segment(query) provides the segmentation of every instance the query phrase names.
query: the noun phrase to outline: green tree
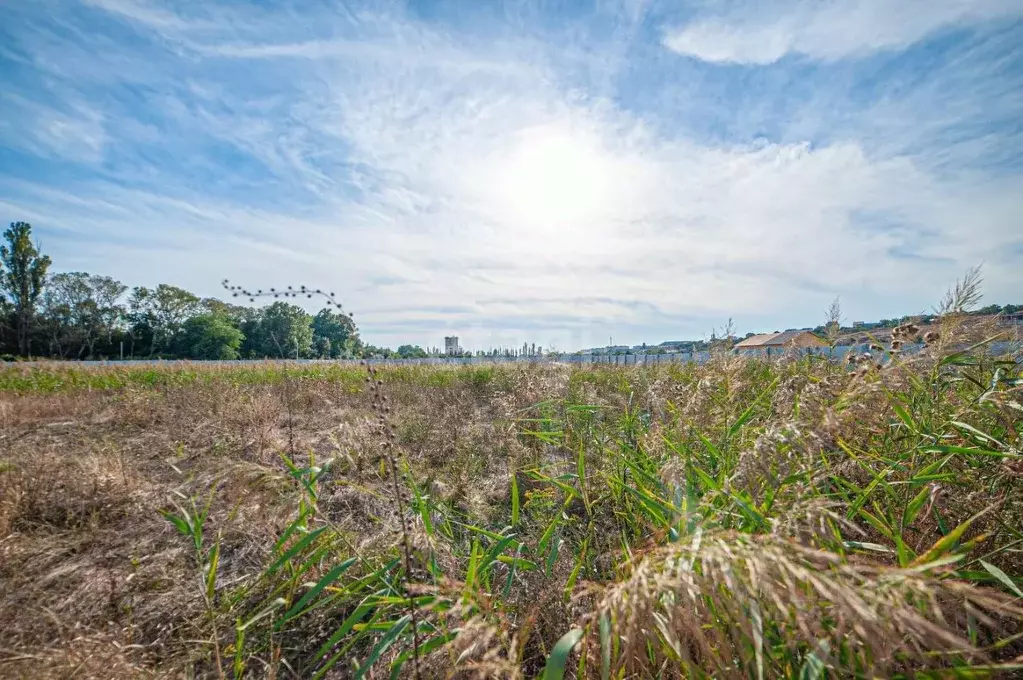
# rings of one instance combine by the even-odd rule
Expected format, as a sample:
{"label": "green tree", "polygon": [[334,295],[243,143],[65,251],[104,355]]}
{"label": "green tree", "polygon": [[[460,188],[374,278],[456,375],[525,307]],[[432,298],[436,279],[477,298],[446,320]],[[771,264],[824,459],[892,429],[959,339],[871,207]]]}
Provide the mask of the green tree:
{"label": "green tree", "polygon": [[140,352],[148,349],[148,355],[170,352],[175,345],[175,339],[183,324],[188,318],[202,312],[203,308],[198,297],[183,289],[165,284],[160,284],[154,289],[135,287],[129,301],[129,315],[134,354],[136,340],[140,343]]}
{"label": "green tree", "polygon": [[179,337],[179,353],[187,358],[206,360],[232,360],[238,358],[240,348],[245,338],[242,332],[229,317],[212,312],[191,317],[183,323]]}
{"label": "green tree", "polygon": [[314,334],[311,351],[314,357],[321,359],[332,358],[336,358],[336,354],[329,338],[320,335],[316,335],[314,330]]}
{"label": "green tree", "polygon": [[402,345],[397,348],[396,353],[402,358],[425,358],[428,356],[425,350],[416,345]]}
{"label": "green tree", "polygon": [[244,322],[252,319],[259,314],[255,309],[248,307],[237,305],[222,301],[216,298],[205,298],[201,300],[201,305],[207,312],[225,317],[232,321],[235,325],[240,327]]}
{"label": "green tree", "polygon": [[360,355],[364,358],[392,358],[395,354],[392,350],[386,347],[378,347],[371,345],[365,345],[360,348]]}
{"label": "green tree", "polygon": [[7,244],[0,246],[0,289],[6,293],[14,309],[15,324],[17,329],[17,342],[19,355],[27,355],[29,351],[29,332],[35,311],[35,307],[45,285],[46,274],[51,262],[48,256],[40,254],[38,248],[31,242],[31,225],[25,222],[15,222],[3,233]]}
{"label": "green tree", "polygon": [[313,344],[316,356],[323,358],[349,358],[355,356],[361,344],[355,322],[349,315],[326,308],[320,311],[312,320],[312,329],[314,337]]}
{"label": "green tree", "polygon": [[52,352],[61,357],[75,356],[79,358],[96,355],[98,346],[111,353],[115,334],[120,332],[125,310],[118,300],[128,288],[110,277],[93,275],[83,272],[70,272],[51,275],[48,279],[42,299],[42,316]]}
{"label": "green tree", "polygon": [[278,301],[260,310],[258,318],[242,326],[246,336],[246,354],[256,357],[293,358],[305,358],[311,355],[313,335],[311,318],[301,307]]}

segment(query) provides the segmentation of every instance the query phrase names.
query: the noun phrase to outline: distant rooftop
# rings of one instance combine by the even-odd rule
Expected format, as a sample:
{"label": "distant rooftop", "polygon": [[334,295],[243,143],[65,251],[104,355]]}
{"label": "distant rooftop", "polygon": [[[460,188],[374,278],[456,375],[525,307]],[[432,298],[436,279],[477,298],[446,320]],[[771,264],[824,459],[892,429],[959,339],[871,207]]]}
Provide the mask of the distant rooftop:
{"label": "distant rooftop", "polygon": [[781,332],[754,335],[738,343],[734,348],[739,349],[763,348],[772,347],[783,347],[790,344],[797,344],[802,346],[826,344],[811,332],[803,330],[788,330]]}

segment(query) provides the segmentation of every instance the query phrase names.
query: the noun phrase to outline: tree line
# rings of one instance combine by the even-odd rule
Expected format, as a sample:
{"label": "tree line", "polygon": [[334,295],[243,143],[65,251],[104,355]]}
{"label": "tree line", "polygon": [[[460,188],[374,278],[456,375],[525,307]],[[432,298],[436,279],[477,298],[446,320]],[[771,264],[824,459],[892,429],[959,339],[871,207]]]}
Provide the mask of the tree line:
{"label": "tree line", "polygon": [[0,252],[0,356],[65,359],[174,358],[221,360],[244,358],[359,358],[369,356],[427,356],[418,346],[404,345],[396,351],[363,343],[353,318],[336,303],[312,316],[301,307],[278,300],[257,309],[233,304],[214,298],[202,298],[174,285],[130,288],[112,277],[81,272],[50,273],[52,262],[31,239],[31,224],[16,221],[4,232]]}

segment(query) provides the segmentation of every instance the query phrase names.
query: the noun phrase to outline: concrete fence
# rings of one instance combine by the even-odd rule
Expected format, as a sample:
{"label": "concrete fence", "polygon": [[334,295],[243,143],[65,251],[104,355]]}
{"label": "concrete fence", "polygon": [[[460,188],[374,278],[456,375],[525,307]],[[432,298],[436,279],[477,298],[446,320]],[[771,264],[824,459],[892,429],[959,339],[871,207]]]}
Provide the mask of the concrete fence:
{"label": "concrete fence", "polygon": [[[570,354],[539,357],[450,357],[411,359],[369,359],[373,365],[475,365],[501,363],[546,363],[557,362],[570,364],[623,366],[668,364],[673,363],[705,363],[711,356],[710,352],[655,354],[587,355]],[[738,351],[740,355],[765,357],[775,359],[815,355],[843,362],[851,351],[858,354],[870,353],[883,362],[889,356],[884,352],[871,352],[868,344],[832,348],[772,349],[769,353],[762,350]],[[90,361],[68,362],[89,366],[135,366],[198,363],[222,365],[264,364],[265,360],[244,360],[199,362],[187,360],[137,360]],[[1003,356],[1023,350],[1023,342],[993,342],[982,349],[987,355]],[[359,360],[294,359],[276,361],[298,364],[317,364],[334,363],[344,365],[359,365]],[[910,355],[923,349],[921,345],[911,345],[903,350],[902,355]],[[55,362],[18,362],[7,365],[51,365]]]}

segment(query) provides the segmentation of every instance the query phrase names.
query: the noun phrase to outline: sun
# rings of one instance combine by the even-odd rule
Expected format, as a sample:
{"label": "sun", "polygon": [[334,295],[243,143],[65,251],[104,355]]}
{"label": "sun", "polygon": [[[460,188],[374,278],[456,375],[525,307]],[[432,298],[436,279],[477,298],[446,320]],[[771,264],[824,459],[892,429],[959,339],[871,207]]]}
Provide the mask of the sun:
{"label": "sun", "polygon": [[500,166],[497,182],[502,204],[512,218],[526,229],[541,231],[549,235],[554,231],[577,231],[601,220],[607,210],[613,187],[613,168],[607,154],[593,136],[561,127],[546,126],[527,129],[516,136]]}

